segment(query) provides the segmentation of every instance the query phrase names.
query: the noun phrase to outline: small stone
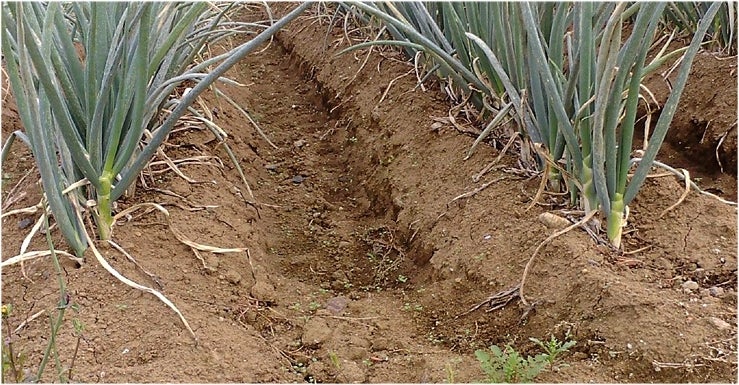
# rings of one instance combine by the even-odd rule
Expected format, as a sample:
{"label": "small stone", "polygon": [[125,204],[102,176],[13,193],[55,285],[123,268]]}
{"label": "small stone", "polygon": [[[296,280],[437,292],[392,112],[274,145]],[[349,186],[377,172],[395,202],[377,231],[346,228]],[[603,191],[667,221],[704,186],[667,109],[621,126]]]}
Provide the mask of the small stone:
{"label": "small stone", "polygon": [[728,323],[719,318],[715,317],[709,317],[708,319],[710,323],[718,329],[724,331],[722,330],[727,330],[731,329],[731,325]]}
{"label": "small stone", "polygon": [[709,293],[710,295],[715,297],[722,298],[725,294],[725,292],[723,288],[714,286],[714,287],[709,288]]}
{"label": "small stone", "polygon": [[298,140],[293,143],[295,147],[299,149],[306,145],[306,141],[301,139],[299,140]]}
{"label": "small stone", "polygon": [[24,229],[28,227],[33,223],[33,219],[29,217],[23,219],[18,222],[18,228],[20,229]]}
{"label": "small stone", "polygon": [[276,164],[267,164],[264,168],[270,171],[276,171],[278,167],[278,165]]}
{"label": "small stone", "polygon": [[240,282],[242,278],[240,274],[236,271],[232,269],[226,272],[224,276],[225,280],[232,284],[236,285]]}
{"label": "small stone", "polygon": [[292,182],[296,184],[299,184],[303,182],[305,178],[303,176],[299,175],[296,175],[292,178]]}
{"label": "small stone", "polygon": [[341,249],[347,248],[352,245],[351,244],[351,243],[347,241],[341,241],[338,243],[338,247]]}
{"label": "small stone", "polygon": [[685,282],[680,286],[686,291],[689,292],[691,292],[700,288],[699,284],[696,282],[691,280],[689,280]]}
{"label": "small stone", "polygon": [[332,331],[328,326],[325,320],[319,317],[313,317],[306,322],[301,340],[304,346],[312,348],[318,348],[331,337]]}
{"label": "small stone", "polygon": [[326,309],[333,313],[335,315],[339,315],[343,313],[349,301],[348,297],[340,296],[339,297],[335,297],[328,299],[326,305]]}

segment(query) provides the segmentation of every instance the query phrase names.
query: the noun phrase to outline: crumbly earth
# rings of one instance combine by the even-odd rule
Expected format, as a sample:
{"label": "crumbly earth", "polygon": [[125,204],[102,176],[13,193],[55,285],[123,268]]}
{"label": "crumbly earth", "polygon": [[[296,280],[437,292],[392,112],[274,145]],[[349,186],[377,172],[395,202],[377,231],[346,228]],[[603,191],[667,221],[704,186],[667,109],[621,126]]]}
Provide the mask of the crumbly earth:
{"label": "crumbly earth", "polygon": [[[557,211],[558,196],[547,196],[527,212],[540,180],[519,171],[512,153],[476,183],[471,179],[500,153],[494,146],[481,146],[469,160],[462,160],[474,138],[437,119],[448,117],[450,104],[436,86],[418,90],[412,68],[396,50],[375,49],[364,66],[367,49],[335,57],[348,43],[340,25],[325,38],[329,20],[312,15],[299,19],[260,52],[249,56],[227,74],[246,86],[222,88],[247,111],[274,146],[261,136],[252,122],[222,99],[209,94],[202,100],[229,136],[228,143],[245,174],[253,198],[223,146],[210,131],[193,122],[172,133],[164,151],[172,160],[199,157],[178,167],[192,182],[157,164],[139,183],[134,195],[119,202],[119,210],[144,202],[160,203],[170,212],[172,227],[197,243],[249,250],[224,254],[200,252],[203,262],[174,236],[162,214],[139,212],[115,225],[113,239],[137,261],[139,268],[114,248],[97,242],[105,258],[126,277],[159,289],[179,307],[197,335],[196,344],[174,313],[153,296],[122,285],[88,255],[83,266],[64,260],[64,277],[77,310],[69,310],[56,342],[63,365],[70,365],[77,342],[71,320],[77,319],[85,325],[71,376],[77,382],[473,382],[485,379],[473,351],[490,346],[510,344],[525,355],[541,352],[529,338],[570,337],[578,343],[536,381],[555,382],[733,382],[736,378],[737,209],[692,191],[680,205],[664,213],[683,193],[682,183],[670,176],[649,179],[632,205],[623,256],[613,252],[581,230],[570,231],[542,248],[526,280],[524,294],[532,309],[517,299],[490,313],[487,305],[468,313],[469,308],[520,283],[524,267],[538,245],[554,231],[538,220],[540,213]],[[13,349],[27,356],[24,367],[36,371],[49,338],[48,319],[58,301],[57,279],[48,257],[26,263],[2,269],[2,303],[14,305],[2,337],[41,310],[43,314],[12,334]],[[683,103],[703,101],[708,94],[733,95],[733,108],[710,110],[690,104],[681,109],[676,121],[736,121],[736,75],[709,70],[687,87]],[[22,145],[15,145],[3,167],[3,212],[37,204],[41,194],[31,154]],[[736,200],[736,127],[734,123],[734,163],[721,160],[728,175],[719,177],[701,167],[716,155],[685,150],[696,135],[670,139],[673,153],[683,156],[692,174],[724,198]],[[18,214],[2,220],[2,260],[15,256],[38,214]],[[12,100],[3,95],[2,136],[21,128]],[[44,236],[33,237],[29,250],[47,249]],[[42,380],[52,381],[57,368],[52,360]],[[66,249],[58,230],[51,233],[57,247]],[[488,184],[472,196],[454,199]],[[274,5],[278,14],[288,6]],[[476,130],[459,119],[464,129]]]}

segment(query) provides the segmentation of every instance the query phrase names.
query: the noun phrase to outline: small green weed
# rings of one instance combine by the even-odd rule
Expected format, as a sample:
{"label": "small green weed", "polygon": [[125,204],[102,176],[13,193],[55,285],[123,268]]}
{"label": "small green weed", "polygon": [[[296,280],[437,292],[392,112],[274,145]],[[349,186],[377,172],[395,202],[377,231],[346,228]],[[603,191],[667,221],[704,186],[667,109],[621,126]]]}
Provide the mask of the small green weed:
{"label": "small green weed", "polygon": [[483,350],[477,350],[475,354],[480,363],[489,383],[525,383],[530,382],[548,365],[548,361],[544,354],[540,354],[534,357],[529,356],[526,359],[513,349],[510,345],[506,345],[505,350],[501,350],[498,346],[493,345],[490,348],[492,355],[487,351]]}
{"label": "small green weed", "polygon": [[337,370],[341,370],[341,363],[339,358],[336,352],[330,351],[329,350],[328,355],[328,356],[332,364]]}
{"label": "small green weed", "polygon": [[[3,341],[2,358],[2,372],[0,376],[3,382],[9,381],[18,383],[23,382],[24,378],[23,368],[26,360],[26,355],[23,353],[15,353],[13,347],[13,342],[12,329],[10,326],[9,318],[12,311],[12,305],[8,304],[9,305],[2,305],[2,318],[3,328],[6,330],[7,334]],[[8,380],[5,376],[9,376]]]}
{"label": "small green weed", "polygon": [[445,368],[446,376],[445,382],[451,384],[456,383],[455,378],[456,373],[457,373],[454,369],[454,367],[462,361],[461,358],[455,358],[445,364]]}
{"label": "small green weed", "polygon": [[560,341],[552,334],[549,341],[541,341],[535,338],[528,338],[542,348],[549,364],[552,366],[558,355],[567,351],[576,344],[576,341],[570,339],[569,335],[566,336],[565,341]]}
{"label": "small green weed", "polygon": [[559,341],[552,335],[550,340],[543,342],[534,338],[529,339],[545,351],[533,357],[529,356],[525,358],[516,351],[508,343],[503,351],[497,345],[490,346],[490,352],[483,350],[477,350],[475,354],[486,376],[487,383],[529,383],[547,367],[553,365],[556,359],[560,354],[568,351],[576,342],[568,338],[564,341]]}

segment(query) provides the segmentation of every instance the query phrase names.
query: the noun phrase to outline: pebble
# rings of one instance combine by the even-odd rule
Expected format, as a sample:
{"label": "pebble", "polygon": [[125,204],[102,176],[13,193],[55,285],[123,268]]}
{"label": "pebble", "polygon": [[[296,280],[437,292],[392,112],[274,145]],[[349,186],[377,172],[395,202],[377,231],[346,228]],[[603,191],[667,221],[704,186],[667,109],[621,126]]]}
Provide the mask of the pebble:
{"label": "pebble", "polygon": [[715,297],[722,298],[725,294],[725,293],[724,289],[720,287],[715,286],[710,288],[709,289],[709,293],[710,295]]}
{"label": "pebble", "polygon": [[264,168],[270,171],[276,171],[278,167],[278,165],[276,164],[267,164]]}
{"label": "pebble", "polygon": [[302,139],[298,140],[293,143],[296,148],[301,148],[306,145],[306,141]]}
{"label": "pebble", "polygon": [[708,319],[710,323],[718,329],[724,331],[722,330],[727,330],[731,329],[731,325],[723,320],[719,318],[715,317],[709,317]]}
{"label": "pebble", "polygon": [[341,315],[344,311],[346,307],[349,302],[349,298],[342,296],[337,296],[339,297],[334,297],[327,300],[326,305],[326,309],[333,313],[335,315]]}
{"label": "pebble", "polygon": [[313,317],[306,322],[301,339],[303,345],[312,348],[318,348],[331,337],[332,331],[328,326],[325,320],[320,317]]}
{"label": "pebble", "polygon": [[680,286],[686,291],[689,292],[691,292],[698,289],[700,287],[698,283],[691,280],[689,280],[685,282]]}
{"label": "pebble", "polygon": [[18,228],[20,229],[24,229],[28,227],[32,224],[33,224],[33,219],[31,218],[24,218],[18,222]]}
{"label": "pebble", "polygon": [[299,175],[296,175],[292,178],[292,182],[296,184],[299,184],[303,182],[305,178],[303,176]]}

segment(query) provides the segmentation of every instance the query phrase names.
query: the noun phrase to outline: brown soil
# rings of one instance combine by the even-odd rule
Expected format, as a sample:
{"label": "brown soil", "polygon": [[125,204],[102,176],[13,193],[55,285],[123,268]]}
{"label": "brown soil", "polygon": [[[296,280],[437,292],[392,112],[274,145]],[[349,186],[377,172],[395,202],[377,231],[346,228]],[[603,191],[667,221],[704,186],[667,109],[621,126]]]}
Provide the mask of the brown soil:
{"label": "brown soil", "polygon": [[[528,337],[547,338],[571,333],[577,344],[556,369],[544,372],[537,380],[552,382],[728,382],[736,380],[736,249],[736,209],[692,192],[683,203],[663,216],[659,215],[682,195],[681,183],[671,177],[651,178],[632,205],[624,255],[614,254],[580,230],[569,232],[542,249],[526,282],[526,297],[537,305],[530,311],[515,300],[500,310],[463,313],[490,296],[518,284],[532,251],[552,232],[536,219],[547,207],[524,210],[537,191],[538,179],[518,175],[513,155],[475,184],[472,179],[499,151],[483,145],[469,161],[462,160],[473,139],[450,126],[432,129],[435,118],[448,116],[449,104],[440,92],[416,90],[412,74],[395,80],[383,102],[378,103],[393,80],[411,69],[395,51],[375,52],[357,75],[367,51],[334,57],[347,43],[337,26],[324,51],[325,20],[307,16],[290,25],[267,49],[244,60],[228,75],[248,86],[224,89],[253,116],[277,148],[272,148],[239,112],[209,95],[208,104],[218,111],[216,122],[230,134],[229,143],[246,174],[260,210],[245,203],[246,189],[224,150],[208,130],[192,128],[173,133],[165,150],[174,160],[202,154],[221,158],[223,163],[183,165],[182,172],[201,183],[189,183],[170,171],[148,179],[133,197],[119,202],[119,210],[141,202],[157,202],[169,208],[174,226],[196,242],[225,247],[248,247],[249,253],[202,254],[208,269],[172,235],[162,217],[150,213],[116,225],[114,239],[158,278],[164,293],[181,309],[198,336],[197,346],[174,314],[153,296],[128,288],[106,273],[90,254],[81,268],[65,261],[65,277],[79,311],[66,313],[86,324],[72,379],[82,382],[472,382],[485,378],[473,353],[476,349],[509,343],[525,354],[539,353]],[[54,271],[47,258],[26,263],[26,279],[17,265],[2,270],[2,303],[15,306],[9,322],[13,328],[41,309],[46,312],[13,335],[14,350],[27,354],[26,368],[37,368],[49,336],[48,316],[59,299]],[[17,144],[3,168],[3,201],[13,203],[6,210],[36,205],[41,197],[34,171],[14,193],[11,189],[32,166],[32,156]],[[18,252],[33,214],[3,218],[2,257],[4,261]],[[123,274],[147,286],[157,284],[116,250],[100,245],[107,259]],[[736,92],[734,82],[720,82],[718,87],[705,80],[687,88],[684,100],[705,100],[705,93]],[[57,339],[61,359],[68,365],[77,340],[68,321]],[[3,104],[3,136],[21,127],[11,103]],[[703,118],[701,109],[685,110],[698,119],[736,121],[735,108]],[[694,167],[716,155],[680,152]],[[494,180],[498,180],[470,198],[452,199]],[[45,250],[45,239],[37,235],[29,250]],[[194,205],[218,205],[201,211],[185,210]],[[150,188],[169,190],[186,198],[177,198]],[[43,380],[50,381],[55,370],[52,362]],[[57,231],[52,235],[59,248],[64,245]],[[706,173],[702,183],[718,180]]]}
{"label": "brown soil", "polygon": [[[721,57],[709,52],[701,52],[694,60],[686,88],[680,100],[677,112],[672,122],[665,144],[660,153],[663,161],[673,166],[687,169],[701,187],[734,200],[737,194],[737,57]],[[646,86],[654,93],[660,106],[664,104],[669,94],[669,83],[660,75],[669,69],[672,63],[667,63],[646,81]],[[674,81],[677,70],[669,78]],[[656,123],[657,114],[652,122]]]}

